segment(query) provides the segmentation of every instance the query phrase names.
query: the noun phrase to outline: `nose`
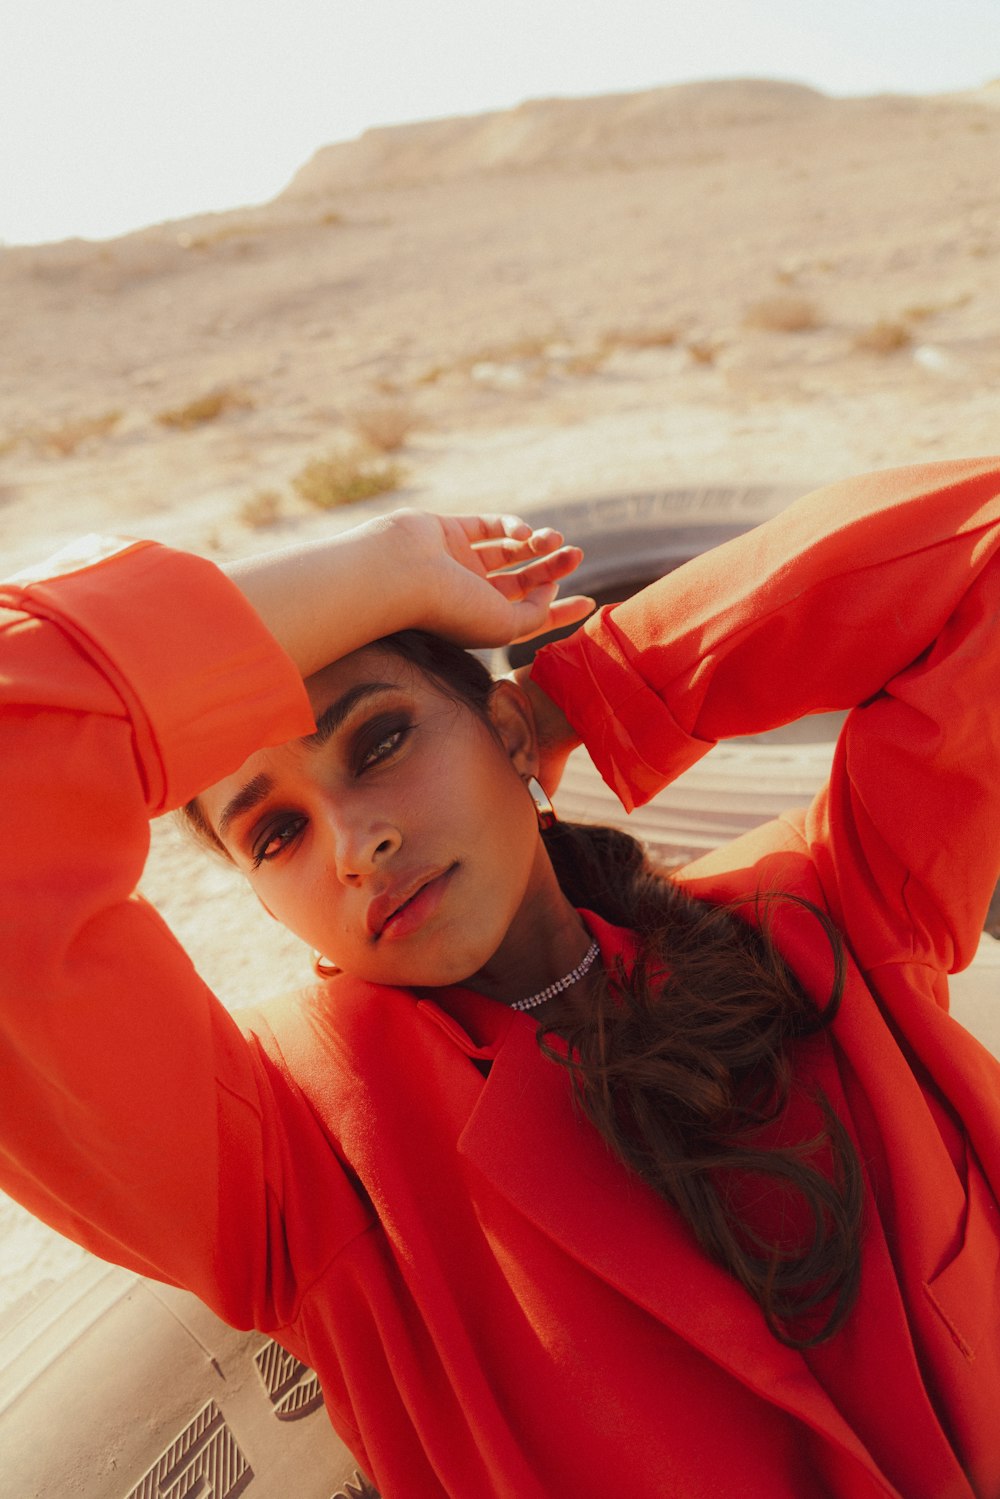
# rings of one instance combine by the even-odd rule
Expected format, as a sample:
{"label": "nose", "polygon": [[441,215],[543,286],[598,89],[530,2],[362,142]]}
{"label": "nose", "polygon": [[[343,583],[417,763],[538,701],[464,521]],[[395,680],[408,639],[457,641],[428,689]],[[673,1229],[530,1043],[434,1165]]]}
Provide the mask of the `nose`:
{"label": "nose", "polygon": [[386,861],[402,844],[402,834],[388,819],[362,807],[353,809],[342,806],[330,808],[329,828],[332,861],[338,880],[345,885],[355,886],[360,884]]}

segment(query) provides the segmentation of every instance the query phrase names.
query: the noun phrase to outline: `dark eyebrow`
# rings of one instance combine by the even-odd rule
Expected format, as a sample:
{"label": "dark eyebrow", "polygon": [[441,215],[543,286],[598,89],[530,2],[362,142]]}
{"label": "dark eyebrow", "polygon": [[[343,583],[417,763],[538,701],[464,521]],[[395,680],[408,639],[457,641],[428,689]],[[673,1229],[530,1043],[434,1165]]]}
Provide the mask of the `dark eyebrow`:
{"label": "dark eyebrow", "polygon": [[[397,690],[397,684],[378,682],[368,682],[355,685],[330,704],[317,719],[317,726],[314,732],[297,741],[308,749],[315,749],[326,743],[334,734],[355,706],[369,696]],[[274,778],[266,772],[261,772],[248,781],[226,805],[219,818],[218,835],[221,840],[225,838],[233,822],[255,808],[270,795],[275,785]]]}
{"label": "dark eyebrow", "polygon": [[274,785],[273,777],[263,772],[255,776],[228,802],[220,815],[218,833],[220,840],[224,839],[232,822],[245,814],[261,803],[270,793]]}
{"label": "dark eyebrow", "polygon": [[318,748],[330,739],[357,704],[370,696],[384,692],[398,690],[398,684],[379,682],[367,682],[354,685],[326,708],[318,717],[316,730],[311,734],[302,738],[299,742],[308,749]]}

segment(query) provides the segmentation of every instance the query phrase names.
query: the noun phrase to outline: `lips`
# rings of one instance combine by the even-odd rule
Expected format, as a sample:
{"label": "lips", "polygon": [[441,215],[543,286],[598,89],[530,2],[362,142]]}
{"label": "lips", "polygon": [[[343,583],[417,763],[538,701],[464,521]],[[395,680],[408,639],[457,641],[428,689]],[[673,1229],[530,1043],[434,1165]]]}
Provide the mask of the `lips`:
{"label": "lips", "polygon": [[412,878],[394,883],[370,902],[366,912],[366,925],[375,941],[394,935],[403,935],[416,928],[432,914],[443,897],[451,876],[457,864],[425,870]]}

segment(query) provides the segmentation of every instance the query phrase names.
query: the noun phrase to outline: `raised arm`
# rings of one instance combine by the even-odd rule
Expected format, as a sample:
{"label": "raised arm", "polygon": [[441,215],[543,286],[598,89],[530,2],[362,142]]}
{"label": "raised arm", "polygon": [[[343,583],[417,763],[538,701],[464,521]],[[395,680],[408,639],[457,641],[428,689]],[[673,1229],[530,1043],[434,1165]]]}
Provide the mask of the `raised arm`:
{"label": "raised arm", "polygon": [[582,553],[550,528],[535,530],[515,515],[445,516],[405,509],[360,526],[337,537],[266,554],[233,565],[226,570],[305,676],[372,639],[406,628],[421,628],[468,647],[499,645],[579,620],[593,608],[591,599],[578,596],[557,599],[558,584],[578,566]]}
{"label": "raised arm", "polygon": [[841,742],[830,792],[814,807],[809,832],[832,904],[873,962],[924,952],[928,961],[954,967],[970,959],[997,873],[1000,721],[996,554],[1000,545],[1000,461],[994,459],[889,471],[822,489],[750,534],[692,561],[649,589],[596,617],[570,639],[539,652],[531,677],[564,714],[627,809],[643,803],[725,737],[755,733],[813,712],[856,707]]}
{"label": "raised arm", "polygon": [[[300,556],[265,559],[240,571],[298,660],[291,659],[238,589],[208,562],[145,543],[87,550],[0,587],[0,758],[7,852],[0,873],[0,1184],[33,1211],[98,1254],[194,1290],[230,1321],[268,1325],[284,1319],[294,1298],[281,1210],[287,1182],[297,1171],[324,1170],[322,1245],[295,1245],[299,1273],[320,1272],[314,1258],[357,1230],[357,1206],[309,1112],[244,1040],[155,913],[134,894],[148,848],[148,818],[184,802],[261,747],[311,732],[314,726],[300,673],[388,628],[435,622],[455,631],[472,630],[465,598],[487,609],[495,592],[501,606],[491,631],[545,621],[553,589],[548,578],[573,565],[550,538],[509,538],[510,523],[486,523],[488,551],[466,559],[467,531],[438,546],[436,567],[405,546],[412,572],[399,574],[398,532],[384,524]],[[489,567],[522,555],[535,559],[525,583],[489,583]]]}

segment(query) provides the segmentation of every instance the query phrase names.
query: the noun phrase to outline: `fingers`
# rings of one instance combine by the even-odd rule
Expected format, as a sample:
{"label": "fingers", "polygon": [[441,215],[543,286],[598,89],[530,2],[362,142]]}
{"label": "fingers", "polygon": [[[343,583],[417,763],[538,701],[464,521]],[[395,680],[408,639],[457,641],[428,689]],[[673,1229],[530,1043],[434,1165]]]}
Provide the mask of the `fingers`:
{"label": "fingers", "polygon": [[[507,613],[492,611],[485,595],[478,595],[479,628],[493,645],[501,640],[528,639],[545,631],[578,623],[594,608],[592,599],[578,595],[556,601],[558,585],[578,568],[584,556],[581,548],[564,544],[562,533],[550,527],[535,527],[511,514],[436,517],[445,532],[448,549],[468,580],[469,573],[480,575],[476,588],[487,585],[498,605],[502,598]],[[454,620],[446,619],[435,627],[452,638],[459,637],[466,643],[482,643],[476,629],[456,628]],[[463,608],[469,607],[465,592]],[[487,613],[493,622],[484,624]]]}
{"label": "fingers", "polygon": [[495,514],[454,515],[446,519],[460,526],[469,542],[474,544],[498,538],[511,538],[522,542],[533,533],[531,525],[520,517],[512,514]]}
{"label": "fingers", "polygon": [[537,558],[511,572],[492,573],[489,581],[504,597],[513,602],[523,600],[536,589],[545,585],[556,584],[572,574],[579,565],[583,556],[581,548],[561,546],[549,555]]}
{"label": "fingers", "polygon": [[512,605],[522,631],[514,638],[519,641],[529,640],[540,634],[576,624],[589,615],[595,607],[595,601],[588,596],[576,595],[561,599],[555,598],[555,585],[548,584],[533,590],[527,597]]}
{"label": "fingers", "polygon": [[562,547],[563,541],[561,533],[546,528],[540,531],[530,532],[525,539],[506,538],[475,544],[473,548],[476,556],[488,573],[516,566],[549,555]]}
{"label": "fingers", "polygon": [[584,595],[573,595],[563,598],[557,598],[550,607],[549,619],[546,629],[556,629],[577,623],[587,618],[596,609],[596,602],[592,597]]}
{"label": "fingers", "polygon": [[564,540],[562,533],[548,526],[536,528],[514,514],[449,517],[458,524],[487,571],[508,567],[535,557],[545,556],[562,547]]}

